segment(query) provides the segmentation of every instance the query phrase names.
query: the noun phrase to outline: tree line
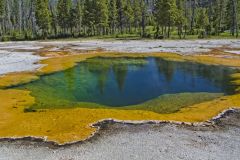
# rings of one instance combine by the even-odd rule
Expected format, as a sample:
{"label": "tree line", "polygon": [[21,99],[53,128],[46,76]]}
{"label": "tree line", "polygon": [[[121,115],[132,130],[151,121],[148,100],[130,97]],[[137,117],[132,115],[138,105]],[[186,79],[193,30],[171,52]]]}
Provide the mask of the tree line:
{"label": "tree line", "polygon": [[103,36],[108,35],[117,37],[121,35],[136,35],[148,38],[169,38],[173,35],[176,35],[180,38],[187,38],[187,36],[196,35],[200,38],[204,38],[213,35],[218,36],[227,34],[238,37],[239,32],[240,12],[240,0],[0,0],[0,34],[1,40],[13,40],[36,39],[78,37]]}

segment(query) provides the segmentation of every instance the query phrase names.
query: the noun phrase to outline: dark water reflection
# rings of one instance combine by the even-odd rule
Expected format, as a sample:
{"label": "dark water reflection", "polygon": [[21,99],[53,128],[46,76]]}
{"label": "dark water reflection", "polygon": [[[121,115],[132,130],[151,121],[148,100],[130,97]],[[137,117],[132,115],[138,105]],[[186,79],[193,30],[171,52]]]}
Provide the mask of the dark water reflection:
{"label": "dark water reflection", "polygon": [[238,70],[219,66],[215,66],[205,65],[188,62],[178,62],[170,61],[158,58],[148,58],[144,59],[140,58],[135,59],[131,58],[93,58],[81,63],[75,67],[62,72],[44,76],[39,80],[20,87],[21,88],[25,88],[32,91],[32,93],[36,98],[39,103],[45,99],[49,99],[49,101],[58,101],[64,104],[64,100],[73,102],[92,102],[112,106],[123,106],[137,104],[147,101],[165,94],[181,93],[186,92],[205,92],[230,94],[234,93],[234,86],[231,85],[229,75],[236,72]]}

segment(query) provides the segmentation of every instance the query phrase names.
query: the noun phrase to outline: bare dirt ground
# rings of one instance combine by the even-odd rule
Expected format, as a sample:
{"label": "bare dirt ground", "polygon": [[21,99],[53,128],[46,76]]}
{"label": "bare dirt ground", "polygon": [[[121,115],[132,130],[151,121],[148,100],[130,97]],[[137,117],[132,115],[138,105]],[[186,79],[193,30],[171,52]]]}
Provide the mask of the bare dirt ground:
{"label": "bare dirt ground", "polygon": [[118,124],[105,124],[98,134],[91,139],[84,142],[61,147],[52,146],[52,145],[41,142],[23,141],[25,140],[15,141],[0,141],[0,160],[34,160],[38,159],[45,160],[100,160],[123,160],[128,159],[135,160],[179,160],[211,160],[239,160],[240,154],[240,111],[238,110],[225,116],[217,121],[215,125],[207,126],[194,126],[178,125],[166,123],[160,124],[144,124],[140,125]]}

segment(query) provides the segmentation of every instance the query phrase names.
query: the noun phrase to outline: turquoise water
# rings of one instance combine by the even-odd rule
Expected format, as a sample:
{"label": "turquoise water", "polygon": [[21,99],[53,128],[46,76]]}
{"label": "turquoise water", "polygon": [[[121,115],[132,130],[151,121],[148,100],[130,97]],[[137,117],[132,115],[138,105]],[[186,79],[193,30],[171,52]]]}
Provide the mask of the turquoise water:
{"label": "turquoise water", "polygon": [[80,63],[76,66],[70,69],[52,74],[43,76],[39,80],[23,85],[17,87],[17,88],[30,90],[32,95],[36,98],[36,104],[37,108],[63,107],[68,105],[74,105],[79,102],[90,102],[115,107],[134,105],[145,102],[166,94],[189,93],[197,93],[201,92],[216,93],[233,94],[235,87],[230,82],[230,74],[234,73],[238,70],[219,66],[213,66],[187,62],[177,62],[157,58],[94,58]]}

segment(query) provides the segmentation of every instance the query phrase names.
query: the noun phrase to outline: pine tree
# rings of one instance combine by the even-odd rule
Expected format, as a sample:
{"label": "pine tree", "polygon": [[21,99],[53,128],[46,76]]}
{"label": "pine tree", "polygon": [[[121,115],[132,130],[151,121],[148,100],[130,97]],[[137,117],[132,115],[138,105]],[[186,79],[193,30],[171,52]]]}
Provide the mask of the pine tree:
{"label": "pine tree", "polygon": [[64,12],[64,0],[58,0],[57,7],[57,14],[58,26],[59,24],[60,28],[64,28],[65,29],[66,28],[64,20],[64,15],[65,17]]}
{"label": "pine tree", "polygon": [[116,0],[110,0],[108,4],[109,12],[109,25],[111,34],[115,34],[116,27],[117,21],[117,15],[118,17],[117,12]]}
{"label": "pine tree", "polygon": [[124,15],[126,19],[126,24],[128,27],[128,31],[130,34],[131,30],[131,27],[134,20],[133,10],[132,7],[131,0],[127,0],[126,4],[124,8]]}
{"label": "pine tree", "polygon": [[239,19],[240,15],[239,17],[240,11],[239,13],[240,7],[240,1],[238,0],[234,0],[234,12],[235,24],[236,38],[238,38],[239,34]]}
{"label": "pine tree", "polygon": [[98,28],[98,34],[106,34],[106,30],[108,26],[108,15],[107,0],[95,0],[96,7],[95,18],[96,25]]}
{"label": "pine tree", "polygon": [[4,0],[0,0],[0,18],[2,18],[4,14]]}
{"label": "pine tree", "polygon": [[195,21],[196,17],[197,1],[198,0],[190,0],[191,11],[190,26],[190,30],[191,34],[194,34]]}
{"label": "pine tree", "polygon": [[55,6],[50,4],[50,10],[51,16],[50,14],[51,20],[51,27],[54,33],[55,37],[57,37],[57,26],[58,24],[56,12],[56,7]]}
{"label": "pine tree", "polygon": [[88,36],[92,35],[95,35],[95,29],[96,21],[95,23],[96,17],[96,5],[94,0],[85,0],[83,14],[83,24],[85,27],[86,32],[87,30],[87,34]]}
{"label": "pine tree", "polygon": [[81,0],[78,0],[75,5],[70,4],[70,13],[69,17],[66,18],[66,20],[68,24],[68,28],[70,28],[70,32],[73,37],[75,36],[74,33],[76,33],[76,29],[79,35],[81,34],[82,20],[82,7],[80,1]]}
{"label": "pine tree", "polygon": [[124,13],[124,8],[126,4],[126,1],[124,0],[117,0],[117,5],[118,19],[118,28],[120,29],[120,33],[123,34],[123,30],[125,22]]}
{"label": "pine tree", "polygon": [[2,24],[4,16],[4,0],[0,0],[0,37],[3,33],[3,25]]}
{"label": "pine tree", "polygon": [[159,34],[160,30],[160,26],[162,30],[161,34],[163,35],[164,33],[164,29],[166,18],[164,15],[166,12],[166,10],[164,8],[164,1],[162,0],[157,0],[159,1],[155,1],[154,8],[154,14],[156,25],[157,31],[156,29],[155,38],[158,38],[160,33]]}
{"label": "pine tree", "polygon": [[145,30],[146,26],[146,22],[147,12],[147,7],[144,0],[140,0],[141,15],[141,27],[142,29],[141,36],[144,37],[146,36]]}
{"label": "pine tree", "polygon": [[226,4],[225,0],[216,0],[214,6],[213,24],[214,32],[217,35],[221,34],[220,33],[223,29],[222,24],[223,26],[223,20],[224,14],[226,11]]}
{"label": "pine tree", "polygon": [[59,0],[57,4],[57,17],[59,26],[63,29],[65,35],[67,33],[67,29],[70,27],[69,24],[71,15],[70,14],[72,13],[70,13],[72,5],[72,0]]}
{"label": "pine tree", "polygon": [[72,37],[74,37],[74,28],[78,27],[77,26],[78,15],[77,12],[77,7],[75,6],[76,7],[71,6],[69,19],[68,20],[68,25],[70,29],[70,34],[71,32]]}
{"label": "pine tree", "polygon": [[[156,1],[155,8],[155,14],[154,14],[156,18],[157,27],[158,29],[160,25],[162,28],[162,35],[163,33],[165,37],[166,36],[166,34],[169,39],[170,35],[171,26],[176,23],[175,22],[177,18],[178,12],[175,0],[167,0],[169,1],[162,0],[158,0],[160,1]],[[158,31],[157,29],[157,33],[158,35]]]}
{"label": "pine tree", "polygon": [[83,4],[82,0],[78,0],[76,6],[76,17],[77,15],[76,21],[78,33],[81,34],[82,25],[83,11]]}
{"label": "pine tree", "polygon": [[200,38],[204,38],[206,33],[207,28],[209,25],[209,21],[207,13],[207,10],[204,8],[202,8],[198,10],[198,12],[196,20],[196,26],[197,28],[200,32]]}
{"label": "pine tree", "polygon": [[138,28],[141,21],[141,11],[140,4],[140,0],[133,0],[133,5],[132,10],[133,8],[134,21],[135,33],[137,31],[137,27]]}
{"label": "pine tree", "polygon": [[187,22],[186,18],[184,14],[184,3],[186,3],[182,0],[178,0],[176,1],[177,9],[177,13],[175,19],[175,23],[177,27],[179,39],[180,38],[181,40],[183,32],[183,27],[186,26],[186,22]]}
{"label": "pine tree", "polygon": [[227,6],[227,25],[231,32],[231,35],[234,36],[238,37],[238,32],[239,28],[238,24],[239,20],[239,8],[240,10],[239,6],[240,4],[239,0],[229,0]]}
{"label": "pine tree", "polygon": [[47,38],[48,34],[48,32],[50,25],[50,12],[48,6],[48,0],[36,0],[35,6],[36,8],[35,7],[36,16],[36,20],[37,24],[42,31],[42,34],[44,38]]}
{"label": "pine tree", "polygon": [[207,15],[209,20],[209,25],[207,27],[206,31],[208,35],[211,35],[212,33],[213,28],[214,24],[214,13],[215,15],[214,10],[213,1],[209,1],[208,7],[206,7],[207,11]]}

